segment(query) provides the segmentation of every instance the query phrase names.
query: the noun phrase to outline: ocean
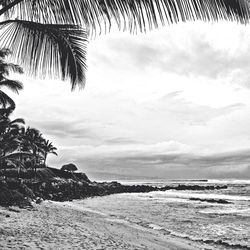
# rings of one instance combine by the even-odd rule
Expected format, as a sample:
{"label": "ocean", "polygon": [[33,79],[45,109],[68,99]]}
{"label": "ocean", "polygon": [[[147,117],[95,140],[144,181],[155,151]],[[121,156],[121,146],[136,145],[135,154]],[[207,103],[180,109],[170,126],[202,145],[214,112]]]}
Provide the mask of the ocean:
{"label": "ocean", "polygon": [[[84,207],[107,215],[114,219],[126,222],[137,224],[144,227],[159,231],[159,233],[171,235],[202,243],[208,249],[250,249],[250,180],[177,180],[171,181],[167,180],[147,181],[129,181],[123,182],[123,184],[140,184],[156,186],[175,185],[179,184],[204,186],[209,185],[227,185],[228,189],[195,191],[193,190],[181,191],[175,190],[159,191],[147,193],[140,193],[118,194],[102,197],[93,198],[90,203],[88,199],[81,202]],[[221,203],[215,202],[220,200]]]}

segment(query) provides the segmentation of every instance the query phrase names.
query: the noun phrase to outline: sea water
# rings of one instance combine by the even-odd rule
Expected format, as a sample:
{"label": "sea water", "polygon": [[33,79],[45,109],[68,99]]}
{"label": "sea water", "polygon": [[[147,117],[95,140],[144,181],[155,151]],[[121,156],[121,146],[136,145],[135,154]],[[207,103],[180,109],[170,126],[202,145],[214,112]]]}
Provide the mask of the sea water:
{"label": "sea water", "polygon": [[[125,221],[156,230],[160,233],[172,235],[201,243],[207,245],[211,249],[250,249],[250,180],[218,180],[196,181],[192,180],[178,181],[172,181],[160,180],[148,182],[130,182],[130,184],[143,184],[157,186],[172,185],[174,186],[179,184],[204,186],[209,185],[227,185],[228,189],[194,191],[190,190],[184,191],[172,190],[143,193],[117,194],[93,199],[92,202],[84,201],[84,206],[90,209],[97,210],[119,220]],[[214,199],[229,202],[225,204],[213,203]],[[201,199],[202,201],[198,200],[194,200],[191,198]]]}

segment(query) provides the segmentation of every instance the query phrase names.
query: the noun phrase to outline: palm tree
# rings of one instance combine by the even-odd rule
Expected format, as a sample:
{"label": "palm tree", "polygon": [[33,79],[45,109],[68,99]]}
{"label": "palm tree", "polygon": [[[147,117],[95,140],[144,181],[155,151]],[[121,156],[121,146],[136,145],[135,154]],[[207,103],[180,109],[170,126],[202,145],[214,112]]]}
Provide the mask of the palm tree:
{"label": "palm tree", "polygon": [[7,77],[11,71],[19,73],[23,73],[23,71],[21,67],[15,64],[11,63],[7,63],[6,64],[5,59],[10,53],[11,52],[7,49],[4,49],[0,50],[0,103],[1,106],[0,111],[0,115],[3,115],[8,116],[15,108],[15,103],[6,93],[1,90],[3,87],[7,88],[18,94],[19,90],[23,90],[23,86],[21,82],[15,80],[11,80],[7,78]]}
{"label": "palm tree", "polygon": [[6,169],[8,165],[11,165],[15,167],[20,165],[21,167],[22,163],[19,158],[25,154],[26,156],[26,153],[22,152],[20,152],[20,141],[18,137],[19,131],[23,128],[24,124],[24,120],[22,119],[16,119],[12,121],[7,117],[3,116],[1,117],[0,118],[0,169],[4,169],[5,174],[6,173]]}
{"label": "palm tree", "polygon": [[30,162],[29,163],[36,173],[36,169],[39,164],[40,164],[44,154],[43,144],[43,140],[44,140],[40,131],[34,128],[32,128],[28,127],[24,132],[21,137],[21,151],[26,152],[30,152],[32,157],[27,157],[31,159],[25,159],[26,162]]}
{"label": "palm tree", "polygon": [[46,163],[47,155],[50,154],[48,153],[53,154],[57,156],[56,149],[57,151],[57,148],[53,146],[52,142],[48,141],[50,140],[45,140],[45,138],[42,145],[44,152],[44,167]]}
{"label": "palm tree", "polygon": [[0,14],[2,22],[0,22],[1,35],[0,42],[1,46],[9,48],[12,51],[17,63],[22,65],[29,73],[42,76],[59,76],[63,79],[70,78],[73,89],[77,86],[84,86],[85,81],[86,61],[86,47],[87,37],[94,35],[99,31],[110,29],[112,23],[116,23],[120,29],[124,29],[129,30],[134,33],[138,31],[145,32],[146,30],[154,28],[161,24],[169,24],[184,21],[203,20],[201,21],[235,20],[242,23],[247,23],[250,15],[248,0],[0,0]]}

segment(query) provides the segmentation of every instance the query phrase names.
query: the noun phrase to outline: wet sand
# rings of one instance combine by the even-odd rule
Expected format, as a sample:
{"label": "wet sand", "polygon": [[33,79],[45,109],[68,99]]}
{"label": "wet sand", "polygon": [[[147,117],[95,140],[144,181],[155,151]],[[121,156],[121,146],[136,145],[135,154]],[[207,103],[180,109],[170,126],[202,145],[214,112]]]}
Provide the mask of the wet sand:
{"label": "wet sand", "polygon": [[74,206],[74,202],[66,202],[62,203],[46,201],[39,205],[35,205],[32,210],[14,208],[15,211],[9,211],[8,209],[0,207],[0,249],[85,249],[89,250],[93,249],[114,250],[141,249],[160,250],[164,249],[177,250],[184,250],[203,249],[189,241],[187,241],[157,232],[157,230],[150,229],[124,221],[116,219],[102,213]]}

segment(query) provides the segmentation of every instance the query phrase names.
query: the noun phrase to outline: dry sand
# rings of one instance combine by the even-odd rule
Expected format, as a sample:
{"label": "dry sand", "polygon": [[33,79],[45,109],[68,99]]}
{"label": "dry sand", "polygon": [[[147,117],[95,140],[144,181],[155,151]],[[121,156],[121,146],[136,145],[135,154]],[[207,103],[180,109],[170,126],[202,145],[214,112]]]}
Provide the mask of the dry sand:
{"label": "dry sand", "polygon": [[0,207],[0,249],[85,249],[89,250],[94,249],[111,249],[115,250],[138,249],[154,249],[158,250],[165,249],[174,249],[178,250],[185,249],[203,249],[196,245],[191,245],[190,242],[160,233],[156,230],[148,229],[138,225],[118,220],[104,214],[88,210],[74,206],[74,202],[59,203],[55,202],[46,201],[39,205],[35,205],[33,210],[29,210],[14,208],[17,211],[11,211]]}

